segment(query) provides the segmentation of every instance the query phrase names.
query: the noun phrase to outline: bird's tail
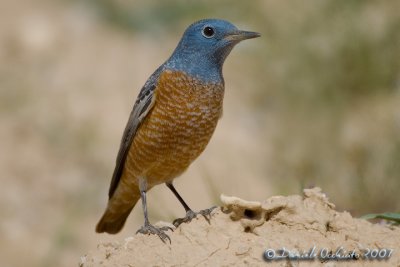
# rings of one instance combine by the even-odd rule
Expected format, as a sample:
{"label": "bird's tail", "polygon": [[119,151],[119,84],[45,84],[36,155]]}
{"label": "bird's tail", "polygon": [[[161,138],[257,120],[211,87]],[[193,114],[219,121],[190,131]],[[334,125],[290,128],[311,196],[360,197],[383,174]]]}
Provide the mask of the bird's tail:
{"label": "bird's tail", "polygon": [[129,190],[122,192],[118,190],[114,193],[113,197],[109,199],[107,207],[102,217],[98,223],[96,227],[96,232],[101,233],[105,232],[111,234],[115,234],[119,232],[123,227],[127,218],[139,199],[140,199],[140,192],[138,188],[133,189],[135,190]]}

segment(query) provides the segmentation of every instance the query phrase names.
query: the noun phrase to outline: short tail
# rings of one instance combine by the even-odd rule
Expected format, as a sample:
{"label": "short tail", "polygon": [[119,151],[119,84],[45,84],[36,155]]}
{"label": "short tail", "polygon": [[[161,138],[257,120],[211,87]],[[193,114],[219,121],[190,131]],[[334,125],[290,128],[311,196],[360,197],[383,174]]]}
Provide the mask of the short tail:
{"label": "short tail", "polygon": [[121,231],[126,221],[126,220],[130,213],[133,208],[133,207],[127,211],[118,215],[119,216],[113,216],[106,211],[99,222],[98,223],[96,227],[96,231],[97,233],[101,233],[105,232],[111,234],[116,234],[120,231]]}
{"label": "short tail", "polygon": [[128,192],[131,194],[120,194],[117,192],[115,192],[114,196],[109,200],[107,208],[102,217],[98,223],[96,227],[96,232],[101,233],[105,232],[111,234],[115,234],[119,232],[123,227],[130,213],[139,199],[140,199],[140,194],[138,189],[137,192]]}

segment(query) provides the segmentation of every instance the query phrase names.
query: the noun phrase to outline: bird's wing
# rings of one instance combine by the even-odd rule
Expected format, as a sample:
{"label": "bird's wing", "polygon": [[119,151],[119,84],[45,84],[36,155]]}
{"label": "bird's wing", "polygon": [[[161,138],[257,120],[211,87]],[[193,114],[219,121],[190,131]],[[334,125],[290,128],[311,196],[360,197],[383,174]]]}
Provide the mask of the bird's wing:
{"label": "bird's wing", "polygon": [[116,161],[116,163],[111,182],[109,190],[109,198],[112,197],[119,183],[123,170],[125,161],[131,144],[141,123],[146,116],[152,108],[155,100],[154,93],[162,68],[160,67],[152,74],[141,90],[138,96],[130,115],[128,122],[124,131]]}

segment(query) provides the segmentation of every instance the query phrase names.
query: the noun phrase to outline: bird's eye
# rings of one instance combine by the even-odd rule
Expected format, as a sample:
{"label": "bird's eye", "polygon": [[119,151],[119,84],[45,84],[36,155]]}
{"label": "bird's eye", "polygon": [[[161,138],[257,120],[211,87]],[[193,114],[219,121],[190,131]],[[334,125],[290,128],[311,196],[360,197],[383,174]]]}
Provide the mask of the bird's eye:
{"label": "bird's eye", "polygon": [[209,38],[213,37],[215,33],[215,32],[214,28],[210,27],[211,26],[207,26],[203,29],[202,33],[204,37]]}

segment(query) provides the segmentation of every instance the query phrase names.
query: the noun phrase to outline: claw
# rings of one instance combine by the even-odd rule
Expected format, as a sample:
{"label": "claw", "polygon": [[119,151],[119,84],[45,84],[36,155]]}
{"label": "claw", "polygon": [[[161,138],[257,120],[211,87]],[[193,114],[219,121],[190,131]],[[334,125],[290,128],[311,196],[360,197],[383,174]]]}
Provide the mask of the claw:
{"label": "claw", "polygon": [[203,210],[199,211],[198,214],[200,214],[206,219],[208,223],[210,223],[211,215],[212,211],[216,208],[217,208],[217,206],[213,206],[213,207]]}
{"label": "claw", "polygon": [[177,228],[180,224],[189,222],[193,219],[197,217],[198,214],[202,215],[207,221],[208,222],[210,222],[211,216],[212,211],[216,208],[218,207],[216,206],[211,207],[211,208],[199,211],[200,212],[195,212],[191,210],[188,210],[185,216],[186,217],[176,219],[173,221],[173,225]]}
{"label": "claw", "polygon": [[164,232],[169,230],[173,231],[174,230],[170,227],[166,226],[159,228],[156,227],[150,224],[148,224],[143,226],[138,230],[137,230],[136,234],[138,234],[138,233],[150,235],[151,234],[157,235],[164,243],[165,243],[167,239],[171,245],[171,241],[170,237]]}

